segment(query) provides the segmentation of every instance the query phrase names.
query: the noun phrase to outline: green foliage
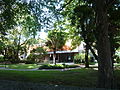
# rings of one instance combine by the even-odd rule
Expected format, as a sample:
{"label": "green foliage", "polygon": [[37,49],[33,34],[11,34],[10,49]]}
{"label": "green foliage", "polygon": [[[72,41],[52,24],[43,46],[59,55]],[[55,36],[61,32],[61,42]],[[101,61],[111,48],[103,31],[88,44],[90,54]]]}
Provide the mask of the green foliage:
{"label": "green foliage", "polygon": [[25,64],[35,64],[36,62],[32,60],[27,60],[26,59]]}
{"label": "green foliage", "polygon": [[120,52],[117,52],[115,55],[115,61],[118,63],[120,63]]}
{"label": "green foliage", "polygon": [[0,21],[1,19],[0,24],[1,31],[0,31],[4,36],[6,29],[7,29],[12,27],[13,25],[14,23],[15,25],[14,19],[16,12],[14,12],[13,4],[14,6],[16,3],[16,1],[14,0],[1,0],[0,3],[1,10],[0,17]]}
{"label": "green foliage", "polygon": [[53,65],[47,64],[45,64],[41,66],[40,65],[39,69],[63,69],[64,67],[64,66],[60,64]]}
{"label": "green foliage", "polygon": [[27,58],[27,60],[31,62],[32,61],[36,62],[35,61],[38,55],[36,55],[32,53],[33,54],[30,54]]}
{"label": "green foliage", "polygon": [[48,33],[48,38],[46,43],[46,47],[47,46],[51,49],[53,50],[62,49],[63,45],[64,46],[67,39],[67,33],[61,30],[57,30],[53,29],[55,30],[50,30]]}
{"label": "green foliage", "polygon": [[39,69],[58,69],[71,68],[75,68],[80,66],[77,65],[71,65],[59,64],[53,65],[49,64],[45,64],[41,66],[40,65]]}
{"label": "green foliage", "polygon": [[28,61],[41,62],[43,62],[44,56],[45,56],[47,52],[42,48],[44,47],[37,47],[37,48],[32,50],[30,53],[30,54],[27,58]]}
{"label": "green foliage", "polygon": [[57,5],[60,6],[62,4],[59,4],[63,1],[62,0],[56,1],[58,0],[43,0],[45,1],[40,0],[36,1],[37,0],[31,0],[33,1],[30,0],[29,7],[30,5],[30,11],[35,15],[36,19],[39,24],[38,29],[39,27],[39,31],[40,30],[44,28],[46,30],[48,30],[53,27],[54,22],[59,19],[61,15],[59,14],[58,9],[60,7],[57,7]]}
{"label": "green foliage", "polygon": [[74,57],[74,59],[79,59],[84,60],[85,58],[85,57],[84,53],[78,53],[80,54],[76,54]]}
{"label": "green foliage", "polygon": [[31,53],[37,53],[41,55],[45,55],[47,53],[43,47],[37,47],[37,48],[32,50]]}
{"label": "green foliage", "polygon": [[[74,57],[74,63],[84,63],[85,61],[85,54],[83,53],[78,53],[80,54],[76,54]],[[90,56],[88,56],[88,60],[90,60]]]}
{"label": "green foliage", "polygon": [[4,56],[1,56],[0,54],[0,62],[4,62]]}
{"label": "green foliage", "polygon": [[[29,46],[34,44],[38,43],[36,39],[35,40],[35,36],[37,31],[36,25],[37,25],[35,17],[29,10],[29,7],[27,3],[17,2],[18,1],[12,0],[9,1],[14,1],[16,2],[13,2],[4,1],[6,4],[6,8],[8,8],[7,5],[11,4],[12,3],[13,3],[12,8],[9,8],[10,10],[10,12],[8,10],[8,14],[9,13],[6,17],[10,15],[10,13],[11,12],[15,15],[13,16],[12,17],[12,22],[10,19],[10,23],[12,26],[8,29],[10,30],[6,29],[8,35],[4,36],[2,36],[0,37],[0,41],[2,46],[0,48],[2,55],[3,55],[6,57],[4,58],[12,61],[16,61],[15,62],[19,60],[20,60],[19,55],[21,55],[27,53],[27,50]],[[4,23],[1,24],[4,24],[2,25],[7,27],[8,26]],[[3,10],[3,14],[5,12],[7,12]],[[1,14],[2,18],[4,15],[2,16]],[[13,21],[14,23],[14,24],[12,23]],[[5,52],[5,53],[2,52],[6,51]],[[7,23],[7,20],[6,21]]]}
{"label": "green foliage", "polygon": [[75,68],[80,66],[73,64],[75,65],[64,65],[65,68]]}

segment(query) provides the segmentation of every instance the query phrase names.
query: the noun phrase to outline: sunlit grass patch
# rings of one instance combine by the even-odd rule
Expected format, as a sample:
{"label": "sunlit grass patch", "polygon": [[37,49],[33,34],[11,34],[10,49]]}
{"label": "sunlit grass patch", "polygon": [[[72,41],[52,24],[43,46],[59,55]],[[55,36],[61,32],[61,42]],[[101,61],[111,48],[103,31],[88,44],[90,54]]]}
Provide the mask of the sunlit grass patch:
{"label": "sunlit grass patch", "polygon": [[35,64],[14,64],[10,65],[7,65],[7,68],[14,69],[34,69],[39,67],[39,65]]}

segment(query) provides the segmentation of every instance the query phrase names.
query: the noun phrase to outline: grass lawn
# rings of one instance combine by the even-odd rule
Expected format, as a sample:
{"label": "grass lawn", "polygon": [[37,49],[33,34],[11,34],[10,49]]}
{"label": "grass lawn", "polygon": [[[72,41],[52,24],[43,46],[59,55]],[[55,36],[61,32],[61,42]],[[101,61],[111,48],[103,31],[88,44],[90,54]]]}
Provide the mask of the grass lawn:
{"label": "grass lawn", "polygon": [[[38,83],[50,85],[57,85],[55,84],[60,85],[72,86],[87,87],[92,87],[90,88],[96,87],[97,79],[97,71],[92,69],[87,69],[83,68],[81,69],[77,69],[66,71],[18,71],[4,70],[0,70],[0,80],[9,80],[16,81],[29,82]],[[115,84],[119,89],[120,87],[120,70],[116,70],[115,73]]]}
{"label": "grass lawn", "polygon": [[97,75],[97,71],[96,71],[92,69],[75,69],[77,70],[61,71],[16,71],[0,70],[0,79],[3,80],[12,80],[17,81],[30,82],[34,82],[39,83],[52,85],[53,84],[62,85],[73,86],[88,87],[95,87],[96,85]]}
{"label": "grass lawn", "polygon": [[[35,64],[9,64],[11,65],[6,65],[7,68],[14,69],[34,69],[39,67],[39,65]],[[5,67],[5,65],[0,65],[0,67]]]}

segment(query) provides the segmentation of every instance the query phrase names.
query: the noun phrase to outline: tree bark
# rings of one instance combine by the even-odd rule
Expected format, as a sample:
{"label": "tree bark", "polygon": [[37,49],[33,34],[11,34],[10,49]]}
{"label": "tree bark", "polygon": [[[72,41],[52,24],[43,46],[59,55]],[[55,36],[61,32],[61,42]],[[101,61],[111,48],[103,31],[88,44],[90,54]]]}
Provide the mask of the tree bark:
{"label": "tree bark", "polygon": [[18,62],[19,60],[19,56],[20,46],[21,34],[20,35],[18,39],[17,51],[17,58],[16,56]]}
{"label": "tree bark", "polygon": [[54,50],[53,53],[53,64],[57,65],[56,64],[56,50]]}
{"label": "tree bark", "polygon": [[108,28],[107,13],[106,4],[106,0],[96,0],[95,4],[96,2],[96,27],[97,37],[98,35],[97,39],[97,43],[98,57],[98,87],[101,88],[112,88],[113,86],[113,70],[111,57],[110,44],[109,38],[108,35]]}
{"label": "tree bark", "polygon": [[111,49],[111,53],[112,65],[114,68],[114,59],[115,53],[115,49],[114,42],[115,44],[114,39],[114,35],[112,35],[112,33],[108,36],[110,37],[110,41]]}
{"label": "tree bark", "polygon": [[89,68],[89,63],[88,58],[89,48],[87,44],[86,43],[85,49],[86,47],[85,52],[85,67],[88,68]]}

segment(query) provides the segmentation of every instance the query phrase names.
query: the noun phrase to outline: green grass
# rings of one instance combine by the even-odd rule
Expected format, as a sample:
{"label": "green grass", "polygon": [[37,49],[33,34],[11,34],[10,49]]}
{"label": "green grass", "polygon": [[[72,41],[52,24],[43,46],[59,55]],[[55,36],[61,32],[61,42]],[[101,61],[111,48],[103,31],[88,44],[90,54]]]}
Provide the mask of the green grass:
{"label": "green grass", "polygon": [[5,65],[0,65],[0,67],[5,67]]}
{"label": "green grass", "polygon": [[95,87],[96,85],[97,75],[97,71],[95,71],[91,69],[76,69],[78,70],[62,71],[12,71],[4,70],[0,70],[0,79],[5,80],[13,80],[18,81],[29,82],[33,82],[45,84],[50,84],[48,85],[53,84],[62,85],[73,86],[88,87]]}
{"label": "green grass", "polygon": [[[55,84],[60,85],[72,86],[87,87],[92,87],[90,88],[96,87],[97,81],[97,71],[92,69],[87,69],[83,68],[81,69],[77,69],[66,71],[18,71],[4,70],[0,70],[0,80],[11,80],[16,81],[29,82],[38,83],[52,85],[57,85]],[[115,73],[115,78],[116,82],[115,83],[118,87],[119,89],[120,87],[120,70],[116,70]]]}
{"label": "green grass", "polygon": [[[13,64],[9,65],[6,65],[7,68],[12,69],[34,69],[39,67],[41,65],[33,64]],[[0,65],[0,67],[5,67],[5,65]]]}

